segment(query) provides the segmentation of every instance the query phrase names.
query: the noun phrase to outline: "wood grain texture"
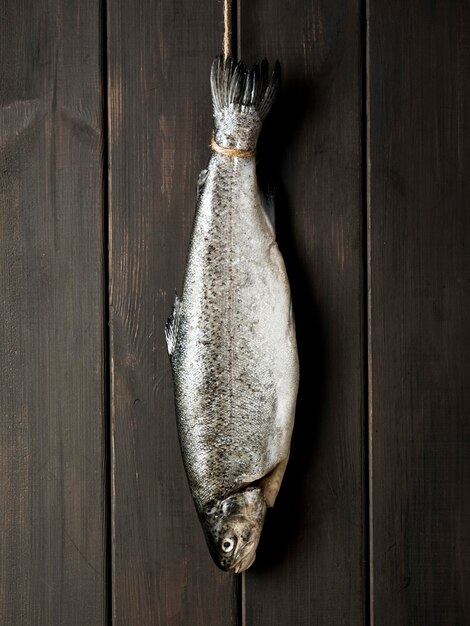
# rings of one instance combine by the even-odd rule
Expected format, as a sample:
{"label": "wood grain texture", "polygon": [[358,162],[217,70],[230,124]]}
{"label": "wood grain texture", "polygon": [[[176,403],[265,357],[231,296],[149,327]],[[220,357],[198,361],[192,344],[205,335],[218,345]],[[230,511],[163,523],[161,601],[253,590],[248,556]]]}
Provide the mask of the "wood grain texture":
{"label": "wood grain texture", "polygon": [[207,162],[212,124],[209,79],[210,63],[222,44],[222,6],[215,1],[196,5],[192,2],[108,0],[109,133],[110,179],[110,301],[112,380],[113,500],[113,624],[118,625],[180,626],[186,624],[216,626],[236,623],[236,587],[234,577],[217,570],[208,553],[186,481],[177,439],[171,374],[164,336],[164,325],[172,307],[175,288],[181,287],[195,204],[196,178]]}
{"label": "wood grain texture", "polygon": [[470,623],[469,575],[470,481],[470,349],[470,211],[470,151],[469,147],[470,101],[470,8],[467,2],[431,3],[425,1],[392,3],[370,0],[370,178],[371,394],[372,474],[373,480],[373,616],[376,626],[459,626]]}
{"label": "wood grain texture", "polygon": [[7,625],[105,625],[104,425],[101,120],[100,25],[99,5],[93,1],[19,2],[7,0],[0,8],[0,387],[0,487],[2,506],[0,517],[0,623]]}
{"label": "wood grain texture", "polygon": [[350,626],[363,625],[367,575],[364,544],[363,436],[364,416],[363,377],[363,258],[362,245],[360,7],[359,2],[275,2],[260,0],[253,4],[241,2],[240,24],[240,56],[249,63],[264,57],[280,60],[283,77],[282,94],[264,134],[264,148],[260,147],[260,164],[262,177],[274,175],[277,188],[276,228],[291,280],[300,356],[300,392],[289,467],[276,506],[269,514],[254,567],[246,575],[246,625],[267,626],[274,624]]}
{"label": "wood grain texture", "polygon": [[[359,1],[238,2],[237,46],[244,61],[281,60],[284,88],[261,139],[260,178],[277,185],[277,232],[292,284],[301,360],[301,390],[290,464],[275,509],[269,514],[255,565],[243,580],[218,571],[209,556],[186,483],[177,440],[171,376],[163,332],[176,287],[180,291],[195,204],[195,180],[208,161],[211,126],[209,67],[222,42],[222,2],[107,0],[107,85],[102,83],[102,3],[89,0],[6,0],[0,7],[0,384],[0,623],[9,626],[105,626],[185,626],[360,625],[368,623],[368,584],[371,588],[372,623],[381,626],[461,626],[469,622],[470,414],[470,249],[470,142],[470,11],[468,3],[396,3],[368,0],[368,220],[369,354],[364,354],[362,132],[361,7]],[[109,139],[109,285],[105,285],[102,155],[102,97],[107,87]],[[111,419],[112,580],[106,581],[105,422]],[[364,372],[369,357],[370,467],[364,466]],[[110,333],[111,416],[106,413],[105,307],[109,305]],[[368,572],[365,472],[370,469],[371,568]],[[111,591],[113,615],[106,614],[107,591]]]}

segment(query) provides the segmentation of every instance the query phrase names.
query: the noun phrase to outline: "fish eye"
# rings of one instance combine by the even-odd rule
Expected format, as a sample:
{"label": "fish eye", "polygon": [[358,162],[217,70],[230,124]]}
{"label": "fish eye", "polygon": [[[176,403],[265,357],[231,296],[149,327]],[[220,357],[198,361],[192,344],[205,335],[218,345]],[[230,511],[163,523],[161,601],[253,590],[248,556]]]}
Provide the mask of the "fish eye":
{"label": "fish eye", "polygon": [[228,553],[232,552],[233,548],[234,550],[235,543],[234,539],[230,537],[225,537],[223,541],[222,542],[222,548],[223,552]]}

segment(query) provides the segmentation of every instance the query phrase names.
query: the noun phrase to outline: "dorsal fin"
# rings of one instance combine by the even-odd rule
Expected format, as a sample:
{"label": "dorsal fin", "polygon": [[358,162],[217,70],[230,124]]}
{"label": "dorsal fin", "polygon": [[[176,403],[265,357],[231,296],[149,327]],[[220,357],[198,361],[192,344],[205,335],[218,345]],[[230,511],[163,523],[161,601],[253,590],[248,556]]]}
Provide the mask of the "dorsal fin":
{"label": "dorsal fin", "polygon": [[181,301],[176,293],[175,294],[174,302],[172,312],[167,321],[165,325],[165,334],[168,352],[169,356],[171,357],[175,349],[179,325],[181,308]]}

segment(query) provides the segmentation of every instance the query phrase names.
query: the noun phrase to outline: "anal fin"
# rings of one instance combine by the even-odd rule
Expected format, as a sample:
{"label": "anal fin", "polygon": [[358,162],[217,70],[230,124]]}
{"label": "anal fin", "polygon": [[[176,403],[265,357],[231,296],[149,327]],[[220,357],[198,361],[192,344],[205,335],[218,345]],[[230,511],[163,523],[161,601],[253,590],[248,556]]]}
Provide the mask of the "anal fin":
{"label": "anal fin", "polygon": [[273,233],[275,232],[275,189],[273,184],[269,184],[266,189],[264,195],[264,208],[265,214],[272,229]]}

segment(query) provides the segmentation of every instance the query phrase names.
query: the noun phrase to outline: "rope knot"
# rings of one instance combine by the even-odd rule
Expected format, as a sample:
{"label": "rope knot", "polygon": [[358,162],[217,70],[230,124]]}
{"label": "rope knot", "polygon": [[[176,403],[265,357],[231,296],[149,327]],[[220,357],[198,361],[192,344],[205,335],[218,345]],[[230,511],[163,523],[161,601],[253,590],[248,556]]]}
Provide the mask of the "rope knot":
{"label": "rope knot", "polygon": [[212,136],[210,146],[213,151],[228,157],[235,158],[253,158],[256,154],[256,150],[245,150],[233,148],[228,148],[220,146],[216,141],[214,136]]}

